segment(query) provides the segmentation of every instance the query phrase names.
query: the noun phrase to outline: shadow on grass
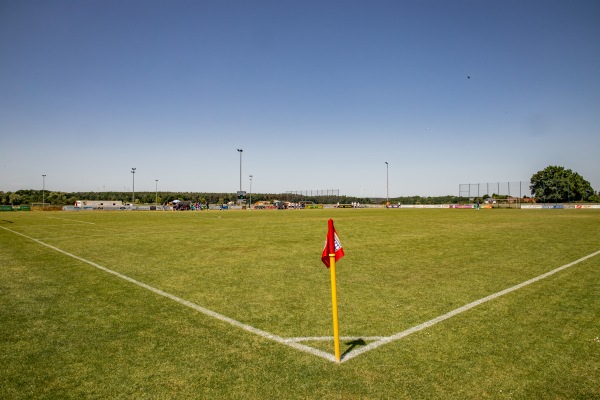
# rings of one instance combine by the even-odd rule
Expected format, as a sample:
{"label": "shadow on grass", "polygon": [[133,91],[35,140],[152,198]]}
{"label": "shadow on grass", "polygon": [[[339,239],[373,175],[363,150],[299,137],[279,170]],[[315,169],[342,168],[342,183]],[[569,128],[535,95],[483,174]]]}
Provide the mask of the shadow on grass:
{"label": "shadow on grass", "polygon": [[355,347],[360,346],[364,346],[367,344],[363,339],[359,338],[345,343],[348,347],[341,356],[341,358],[342,358],[353,350]]}

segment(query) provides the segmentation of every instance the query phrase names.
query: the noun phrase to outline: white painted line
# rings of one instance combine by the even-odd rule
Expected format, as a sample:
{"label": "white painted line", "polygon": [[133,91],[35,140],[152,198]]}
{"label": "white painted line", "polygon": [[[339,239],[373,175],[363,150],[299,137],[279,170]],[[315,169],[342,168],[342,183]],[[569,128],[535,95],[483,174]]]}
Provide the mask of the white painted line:
{"label": "white painted line", "polygon": [[72,219],[55,217],[46,217],[49,219],[63,220],[64,221],[74,222],[86,224],[94,224],[96,223],[85,221],[76,220]]}
{"label": "white painted line", "polygon": [[[284,338],[243,323],[153,287],[122,274],[43,242],[39,240],[0,225],[0,228],[21,236],[68,256],[93,266],[97,268],[162,296],[168,298],[213,318],[268,339],[310,354],[320,357],[332,362],[336,362],[335,355],[298,343],[304,341],[333,340],[333,337],[308,337]],[[421,324],[387,337],[345,337],[341,340],[376,340],[363,347],[357,348],[342,356],[341,362],[345,362],[366,352],[377,348],[383,345],[403,338],[411,334],[432,326],[436,324],[484,303],[546,278],[552,275],[600,254],[600,250],[572,262],[516,285],[480,299],[425,322]]]}
{"label": "white painted line", "polygon": [[427,328],[452,317],[494,299],[546,278],[554,274],[584,261],[595,256],[600,254],[600,250],[572,262],[516,285],[480,299],[418,325],[362,347],[354,350],[341,359],[342,362],[347,361],[359,355],[388,343],[401,339],[411,334]]}
{"label": "white painted line", "polygon": [[[300,337],[286,338],[285,341],[288,342],[292,342],[315,341],[333,341],[335,337],[331,336],[321,336],[317,337]],[[372,336],[374,337],[366,336],[346,336],[344,337],[340,337],[340,340],[345,341],[363,340],[366,341],[376,341],[385,339],[388,337],[378,336]]]}
{"label": "white painted line", "polygon": [[295,342],[289,342],[285,339],[279,336],[248,325],[218,313],[151,286],[127,276],[80,257],[56,247],[16,231],[0,226],[1,228],[26,238],[60,253],[90,265],[103,271],[109,273],[129,282],[153,292],[161,296],[168,298],[208,316],[268,339],[310,354],[321,357],[332,362],[336,362],[335,356],[326,352]]}

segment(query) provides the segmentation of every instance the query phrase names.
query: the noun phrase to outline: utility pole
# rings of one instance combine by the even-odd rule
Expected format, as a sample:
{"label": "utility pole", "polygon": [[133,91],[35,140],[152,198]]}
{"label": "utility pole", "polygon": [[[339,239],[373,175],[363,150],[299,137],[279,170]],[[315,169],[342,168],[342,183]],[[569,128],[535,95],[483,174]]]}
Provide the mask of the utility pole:
{"label": "utility pole", "polygon": [[44,174],[42,175],[43,179],[43,203],[42,205],[44,209],[45,207],[45,179],[46,175]]}
{"label": "utility pole", "polygon": [[389,202],[389,165],[387,161],[385,162],[386,166],[386,207]]}
{"label": "utility pole", "polygon": [[243,149],[237,149],[240,155],[240,183],[239,190],[241,193],[242,189],[242,157]]}
{"label": "utility pole", "polygon": [[135,178],[134,180],[136,168],[132,168],[131,170],[132,176],[132,208],[135,202]]}

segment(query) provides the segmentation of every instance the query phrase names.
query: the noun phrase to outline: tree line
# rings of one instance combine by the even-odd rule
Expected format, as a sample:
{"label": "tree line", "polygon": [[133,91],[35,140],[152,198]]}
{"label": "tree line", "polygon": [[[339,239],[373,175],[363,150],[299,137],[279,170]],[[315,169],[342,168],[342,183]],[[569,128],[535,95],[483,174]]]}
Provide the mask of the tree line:
{"label": "tree line", "polygon": [[[0,205],[29,205],[37,203],[43,203],[51,205],[72,205],[77,200],[106,201],[120,201],[126,204],[133,202],[135,204],[168,204],[174,200],[189,201],[196,203],[222,204],[238,201],[236,193],[169,192],[136,192],[134,200],[132,192],[65,192],[46,190],[25,189],[12,192],[6,192],[0,191]],[[530,189],[534,199],[538,202],[589,202],[600,203],[600,193],[595,192],[590,183],[579,174],[561,166],[549,166],[543,170],[536,172],[531,179]],[[327,195],[323,196],[313,196],[284,193],[276,194],[252,193],[251,198],[252,202],[281,200],[296,203],[303,201],[319,204],[349,204],[354,203],[367,204],[385,204],[386,198],[364,198],[360,197]],[[508,197],[495,194],[473,199],[451,195],[426,197],[422,196],[411,196],[395,197],[388,199],[391,204],[404,204],[408,205],[429,204],[458,204],[473,201],[482,201],[489,197],[498,199]],[[245,201],[249,202],[251,196],[247,193]]]}
{"label": "tree line", "polygon": [[[13,192],[6,192],[0,191],[0,205],[17,205],[40,204],[44,203],[50,205],[72,205],[78,200],[103,201],[120,201],[125,204],[131,204],[133,194],[129,192],[66,192],[47,190],[26,189]],[[134,204],[167,204],[175,200],[214,204],[224,204],[237,201],[237,193],[171,192],[135,192]],[[280,200],[296,203],[301,202],[312,202],[318,204],[349,204],[354,203],[367,204],[385,204],[386,198],[365,198],[361,197],[328,195],[324,196],[310,196],[299,194],[282,193],[278,194],[260,193],[253,193],[251,199],[253,204],[259,201],[271,201]],[[391,204],[451,204],[465,202],[470,199],[449,195],[444,196],[408,196],[389,198]],[[246,203],[251,200],[248,193],[245,198]]]}

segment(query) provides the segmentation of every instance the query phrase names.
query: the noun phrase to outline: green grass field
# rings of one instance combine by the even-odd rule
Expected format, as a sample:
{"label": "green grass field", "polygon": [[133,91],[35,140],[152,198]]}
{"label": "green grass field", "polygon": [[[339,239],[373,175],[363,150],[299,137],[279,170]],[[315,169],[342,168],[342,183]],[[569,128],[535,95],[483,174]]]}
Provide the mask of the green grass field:
{"label": "green grass field", "polygon": [[[591,210],[446,210],[327,209],[323,210],[175,212],[7,212],[0,214],[0,399],[162,398],[285,399],[489,398],[600,399],[600,254],[410,335],[361,353],[379,338],[390,337],[463,306],[600,251],[600,212]],[[346,255],[337,265],[339,319],[344,359],[338,364],[320,355],[333,352],[329,272],[320,261],[328,218],[333,218]],[[148,290],[148,286],[257,330],[258,334]],[[282,339],[296,338],[315,354],[271,339],[260,332]]]}

